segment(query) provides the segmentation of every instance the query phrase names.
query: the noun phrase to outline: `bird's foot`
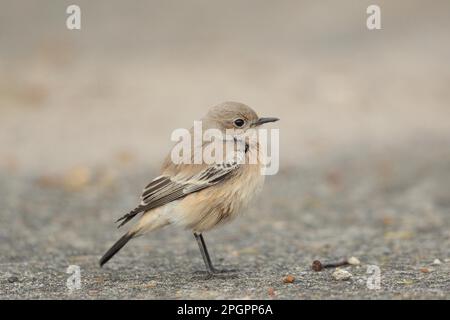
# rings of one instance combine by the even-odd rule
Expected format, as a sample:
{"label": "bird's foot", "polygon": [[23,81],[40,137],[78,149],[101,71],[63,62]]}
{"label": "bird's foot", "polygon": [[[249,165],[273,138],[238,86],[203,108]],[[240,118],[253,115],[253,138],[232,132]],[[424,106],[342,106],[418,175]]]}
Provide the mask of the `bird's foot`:
{"label": "bird's foot", "polygon": [[212,272],[214,274],[220,274],[231,273],[235,273],[239,271],[238,269],[218,269],[214,268]]}
{"label": "bird's foot", "polygon": [[222,270],[214,269],[210,271],[199,271],[193,272],[196,274],[193,279],[206,280],[210,280],[214,278],[225,279],[237,278],[237,274],[231,274],[237,270]]}

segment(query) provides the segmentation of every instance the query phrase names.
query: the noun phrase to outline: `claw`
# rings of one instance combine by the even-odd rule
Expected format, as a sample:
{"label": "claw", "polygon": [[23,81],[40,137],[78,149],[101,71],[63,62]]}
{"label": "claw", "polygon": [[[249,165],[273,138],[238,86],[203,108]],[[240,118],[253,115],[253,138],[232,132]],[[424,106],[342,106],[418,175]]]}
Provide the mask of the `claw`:
{"label": "claw", "polygon": [[214,267],[213,272],[213,274],[218,274],[231,273],[235,273],[239,271],[236,269],[215,269]]}

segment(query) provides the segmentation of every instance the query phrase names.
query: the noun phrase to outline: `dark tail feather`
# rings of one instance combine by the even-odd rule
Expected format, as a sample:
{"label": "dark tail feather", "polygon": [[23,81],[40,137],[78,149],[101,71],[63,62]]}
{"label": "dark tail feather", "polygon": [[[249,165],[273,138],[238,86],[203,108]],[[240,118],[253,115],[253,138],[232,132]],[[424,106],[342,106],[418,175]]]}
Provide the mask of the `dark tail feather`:
{"label": "dark tail feather", "polygon": [[139,213],[145,211],[145,207],[144,205],[140,205],[134,209],[130,212],[126,214],[120,218],[116,220],[116,223],[122,221],[117,228],[119,228],[125,224],[135,216]]}
{"label": "dark tail feather", "polygon": [[103,256],[100,260],[99,262],[100,266],[101,267],[113,257],[129,240],[133,238],[133,234],[131,234],[127,233],[120,238]]}

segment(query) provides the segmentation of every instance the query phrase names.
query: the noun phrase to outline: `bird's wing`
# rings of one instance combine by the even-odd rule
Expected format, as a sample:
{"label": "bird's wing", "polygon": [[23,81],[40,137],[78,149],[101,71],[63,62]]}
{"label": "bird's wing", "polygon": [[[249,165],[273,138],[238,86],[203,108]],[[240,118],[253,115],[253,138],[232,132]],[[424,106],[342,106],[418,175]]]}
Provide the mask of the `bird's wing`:
{"label": "bird's wing", "polygon": [[157,207],[162,206],[175,200],[180,199],[188,195],[219,183],[231,177],[238,169],[240,165],[240,161],[234,160],[208,166],[196,174],[189,177],[184,177],[177,175],[172,177],[168,176],[160,176],[155,179],[145,187],[141,196],[141,204],[133,210],[116,221],[117,222],[122,221],[118,227],[122,226],[139,213],[148,211]]}

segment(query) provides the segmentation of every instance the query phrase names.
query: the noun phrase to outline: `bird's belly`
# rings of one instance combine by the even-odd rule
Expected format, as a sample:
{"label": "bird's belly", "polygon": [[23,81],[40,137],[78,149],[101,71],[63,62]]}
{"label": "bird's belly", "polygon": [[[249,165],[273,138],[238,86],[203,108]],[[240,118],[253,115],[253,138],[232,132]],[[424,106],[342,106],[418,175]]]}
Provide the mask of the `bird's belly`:
{"label": "bird's belly", "polygon": [[209,230],[216,226],[232,220],[246,207],[251,200],[262,188],[264,181],[264,176],[260,174],[259,168],[253,168],[242,174],[232,178],[224,182],[188,196],[181,201],[177,216],[174,222],[197,232],[201,232]]}

